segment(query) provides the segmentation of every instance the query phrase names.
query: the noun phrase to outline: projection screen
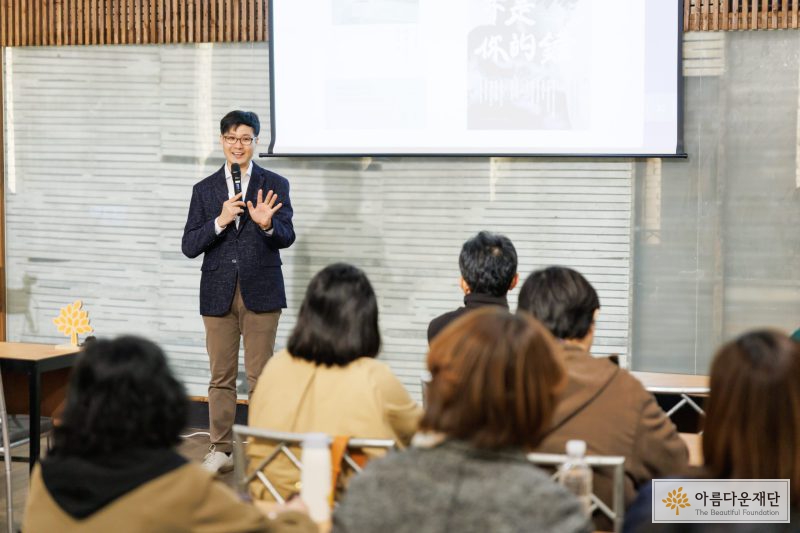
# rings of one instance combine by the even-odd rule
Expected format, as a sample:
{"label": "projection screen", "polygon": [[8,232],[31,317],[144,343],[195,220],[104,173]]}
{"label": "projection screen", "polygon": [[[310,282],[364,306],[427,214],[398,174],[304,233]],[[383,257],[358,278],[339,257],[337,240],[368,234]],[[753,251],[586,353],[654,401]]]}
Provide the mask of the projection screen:
{"label": "projection screen", "polygon": [[270,21],[271,85],[271,155],[397,154],[490,155],[609,155],[662,156],[681,155],[680,66],[680,0],[272,0]]}

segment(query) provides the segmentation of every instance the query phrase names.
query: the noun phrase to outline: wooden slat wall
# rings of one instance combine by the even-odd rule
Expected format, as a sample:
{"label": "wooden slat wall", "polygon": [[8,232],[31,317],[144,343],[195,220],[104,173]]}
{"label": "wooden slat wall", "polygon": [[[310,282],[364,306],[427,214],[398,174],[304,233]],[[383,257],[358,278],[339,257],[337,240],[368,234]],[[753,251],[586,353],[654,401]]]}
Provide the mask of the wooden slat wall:
{"label": "wooden slat wall", "polygon": [[712,31],[774,29],[795,29],[800,28],[800,0],[684,0],[684,8],[683,27],[684,31]]}
{"label": "wooden slat wall", "polygon": [[[0,46],[26,46],[189,43],[194,42],[251,42],[267,40],[268,0],[0,0]],[[704,31],[800,28],[800,0],[684,0],[683,31]]]}
{"label": "wooden slat wall", "polygon": [[267,0],[0,0],[0,46],[51,46],[76,45],[189,43],[198,42],[254,42],[267,40]]}

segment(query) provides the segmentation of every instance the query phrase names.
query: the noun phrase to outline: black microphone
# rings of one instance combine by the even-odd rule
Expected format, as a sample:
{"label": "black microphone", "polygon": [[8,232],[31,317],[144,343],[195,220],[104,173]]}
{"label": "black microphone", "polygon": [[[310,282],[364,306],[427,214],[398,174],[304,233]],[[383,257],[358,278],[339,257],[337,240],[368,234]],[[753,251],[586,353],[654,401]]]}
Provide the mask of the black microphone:
{"label": "black microphone", "polygon": [[241,193],[241,174],[240,165],[237,163],[233,163],[231,166],[231,171],[234,189],[234,195]]}

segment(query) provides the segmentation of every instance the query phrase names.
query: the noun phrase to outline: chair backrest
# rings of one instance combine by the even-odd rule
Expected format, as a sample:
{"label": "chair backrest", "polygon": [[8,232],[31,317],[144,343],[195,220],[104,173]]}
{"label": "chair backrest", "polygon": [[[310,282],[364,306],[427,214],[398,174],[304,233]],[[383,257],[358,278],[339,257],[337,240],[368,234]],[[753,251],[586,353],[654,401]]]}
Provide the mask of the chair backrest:
{"label": "chair backrest", "polygon": [[[591,495],[591,513],[600,512],[614,523],[614,531],[622,531],[625,507],[624,494],[624,456],[606,456],[590,455],[585,457],[586,462],[594,471],[606,469],[611,470],[613,482],[612,501],[609,505],[594,494]],[[539,466],[558,467],[567,461],[567,456],[559,454],[531,453],[527,455],[529,461]],[[556,479],[557,471],[551,478]]]}
{"label": "chair backrest", "polygon": [[[233,430],[234,465],[236,485],[241,494],[246,494],[250,483],[257,479],[266,489],[278,503],[284,503],[284,499],[270,480],[265,469],[280,456],[284,455],[297,469],[300,474],[303,468],[301,460],[292,449],[300,446],[305,438],[305,433],[290,433],[250,427],[241,425],[234,425]],[[386,439],[350,438],[342,458],[342,469],[347,468],[356,474],[362,472],[362,467],[354,457],[354,453],[368,449],[383,450],[387,451],[396,448],[395,440]],[[274,450],[257,464],[251,465],[244,447],[248,440],[268,444],[274,446]],[[333,439],[329,437],[328,443],[329,447]]]}

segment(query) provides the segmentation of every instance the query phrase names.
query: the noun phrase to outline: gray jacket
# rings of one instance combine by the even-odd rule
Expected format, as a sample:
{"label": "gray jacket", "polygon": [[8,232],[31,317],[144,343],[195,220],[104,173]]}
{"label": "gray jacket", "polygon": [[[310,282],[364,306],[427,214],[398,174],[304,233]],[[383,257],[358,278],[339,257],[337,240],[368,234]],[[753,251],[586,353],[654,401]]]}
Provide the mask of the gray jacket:
{"label": "gray jacket", "polygon": [[334,532],[367,533],[375,532],[420,533],[458,532],[503,533],[550,531],[562,533],[591,531],[590,523],[581,512],[578,501],[567,491],[550,479],[548,475],[528,462],[521,451],[492,452],[476,449],[464,442],[447,441],[433,448],[413,448],[371,461],[363,473],[352,479],[344,499],[334,515]]}

